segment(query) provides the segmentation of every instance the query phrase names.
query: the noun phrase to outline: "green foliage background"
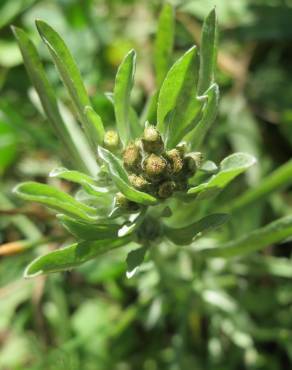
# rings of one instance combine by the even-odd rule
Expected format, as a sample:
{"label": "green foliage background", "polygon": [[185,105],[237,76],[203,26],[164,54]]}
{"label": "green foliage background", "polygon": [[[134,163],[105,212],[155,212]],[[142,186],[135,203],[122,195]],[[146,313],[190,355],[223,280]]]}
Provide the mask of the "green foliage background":
{"label": "green foliage background", "polygon": [[[272,227],[269,231],[268,248],[236,259],[205,259],[184,249],[169,251],[164,259],[157,260],[155,269],[149,260],[131,280],[126,278],[124,260],[128,250],[119,250],[86,264],[71,272],[30,280],[22,280],[23,269],[32,258],[55,246],[54,241],[44,241],[42,248],[28,248],[26,252],[13,256],[0,257],[0,370],[85,369],[95,370],[112,369],[122,370],[191,369],[254,369],[277,370],[288,369],[292,363],[291,279],[292,275],[290,231],[281,243],[275,243],[276,228]],[[34,20],[40,18],[48,22],[62,34],[77,62],[96,111],[100,112],[107,127],[111,127],[114,119],[113,109],[103,92],[112,91],[116,70],[125,54],[134,46],[138,56],[136,83],[133,93],[133,104],[139,112],[154,87],[153,47],[161,1],[115,0],[42,0],[3,0],[0,8],[0,243],[6,243],[60,234],[60,228],[50,213],[40,207],[23,204],[11,194],[11,189],[20,181],[29,179],[46,182],[49,171],[60,164],[60,158],[64,158],[63,149],[43,115],[24,68],[16,42],[9,28],[10,23],[25,28],[38,47],[57,96],[66,104],[66,119],[70,119],[70,103],[35,29]],[[220,112],[203,150],[209,158],[217,162],[233,151],[247,152],[258,158],[258,164],[228,187],[217,200],[216,208],[231,211],[232,219],[228,225],[228,232],[233,238],[241,238],[246,249],[251,243],[249,233],[291,213],[292,151],[291,69],[292,5],[291,0],[204,0],[178,1],[170,2],[177,7],[176,22],[175,53],[177,58],[199,40],[202,21],[213,6],[217,5],[220,33],[217,79],[221,89]],[[224,236],[219,233],[204,240],[205,245],[219,244]],[[49,183],[73,191],[68,184],[52,178]],[[182,219],[189,217],[182,207]]]}

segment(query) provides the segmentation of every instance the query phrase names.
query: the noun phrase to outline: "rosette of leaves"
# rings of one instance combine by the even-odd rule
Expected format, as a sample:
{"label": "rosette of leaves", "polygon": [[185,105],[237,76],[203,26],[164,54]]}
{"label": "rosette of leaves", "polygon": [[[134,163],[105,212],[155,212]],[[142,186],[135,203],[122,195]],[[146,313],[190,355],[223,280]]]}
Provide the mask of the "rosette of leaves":
{"label": "rosette of leaves", "polygon": [[68,232],[76,239],[75,243],[37,258],[27,267],[25,275],[29,276],[71,269],[105,252],[133,243],[133,249],[127,256],[128,271],[130,276],[142,262],[149,251],[165,240],[178,245],[188,245],[203,233],[220,226],[229,218],[226,214],[218,213],[198,216],[195,211],[190,213],[189,222],[180,227],[176,227],[176,217],[189,202],[214,197],[235,178],[256,162],[249,154],[238,153],[228,156],[219,165],[204,159],[204,155],[199,152],[202,143],[216,116],[220,91],[215,81],[217,38],[216,11],[212,10],[203,24],[200,51],[195,45],[173,63],[174,23],[174,12],[170,5],[165,5],[160,16],[155,47],[155,67],[157,79],[157,89],[149,99],[146,107],[140,117],[131,105],[131,92],[134,81],[136,54],[133,49],[126,55],[117,72],[113,94],[108,94],[114,106],[116,124],[109,130],[105,129],[102,119],[92,106],[76,64],[65,42],[53,28],[41,20],[36,22],[39,33],[50,54],[70,98],[74,111],[83,131],[76,125],[69,124],[63,119],[55,96],[35,47],[23,30],[14,27],[13,31],[19,45],[31,81],[39,96],[43,109],[70,158],[70,169],[60,168],[53,171],[50,176],[77,183],[81,188],[74,197],[52,186],[35,182],[20,183],[15,189],[15,193],[24,200],[41,203],[57,212],[57,218]]}

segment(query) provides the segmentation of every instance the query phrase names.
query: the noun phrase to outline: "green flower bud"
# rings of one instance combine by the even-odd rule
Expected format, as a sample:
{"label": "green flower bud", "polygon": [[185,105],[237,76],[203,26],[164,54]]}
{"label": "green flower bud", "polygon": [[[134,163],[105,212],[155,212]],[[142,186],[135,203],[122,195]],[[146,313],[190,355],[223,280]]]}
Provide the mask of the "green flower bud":
{"label": "green flower bud", "polygon": [[119,136],[117,132],[113,130],[110,130],[106,132],[104,136],[104,145],[107,149],[111,151],[116,151],[118,148],[119,150],[120,142]]}
{"label": "green flower bud", "polygon": [[127,170],[135,172],[140,170],[142,158],[141,151],[140,147],[137,144],[133,143],[127,146],[123,153],[123,160],[124,166]]}
{"label": "green flower bud", "polygon": [[173,193],[176,187],[176,184],[172,181],[165,181],[159,185],[158,191],[158,195],[159,197],[164,199],[170,197]]}
{"label": "green flower bud", "polygon": [[149,126],[144,129],[142,140],[142,142],[144,151],[148,153],[154,153],[158,154],[162,152],[164,149],[163,141],[159,132],[154,126]]}
{"label": "green flower bud", "polygon": [[180,152],[176,149],[173,149],[167,152],[166,151],[166,156],[169,160],[171,164],[171,171],[173,174],[177,174],[182,170],[183,166],[183,159]]}
{"label": "green flower bud", "polygon": [[128,177],[131,184],[133,186],[137,189],[140,190],[144,190],[149,184],[145,178],[141,176],[133,174],[132,174]]}
{"label": "green flower bud", "polygon": [[131,201],[125,197],[123,193],[118,192],[116,195],[115,200],[115,205],[120,208],[126,211],[133,212],[137,211],[139,209],[139,205],[136,203]]}
{"label": "green flower bud", "polygon": [[193,153],[188,153],[185,157],[185,162],[187,173],[192,176],[201,165],[202,163],[203,157],[202,153],[198,152],[191,152]]}
{"label": "green flower bud", "polygon": [[144,169],[147,176],[151,178],[158,178],[165,174],[167,170],[167,163],[164,158],[161,157],[155,154],[152,154],[146,158],[143,164]]}
{"label": "green flower bud", "polygon": [[176,148],[179,152],[182,158],[185,156],[186,152],[186,145],[184,142],[179,144],[176,147]]}

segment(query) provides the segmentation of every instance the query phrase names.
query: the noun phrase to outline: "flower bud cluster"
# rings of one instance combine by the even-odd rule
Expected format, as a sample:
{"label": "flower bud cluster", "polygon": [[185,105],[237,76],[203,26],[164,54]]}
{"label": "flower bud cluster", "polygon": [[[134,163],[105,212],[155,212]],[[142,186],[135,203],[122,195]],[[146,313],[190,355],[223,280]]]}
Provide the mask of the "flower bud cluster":
{"label": "flower bud cluster", "polygon": [[186,191],[188,187],[188,179],[194,175],[197,169],[201,165],[202,157],[201,153],[186,153],[185,145],[179,145],[175,148],[166,152],[162,138],[158,130],[153,126],[146,126],[142,137],[134,142],[129,143],[123,152],[123,165],[129,175],[129,180],[133,187],[141,191],[146,192],[158,198],[163,199],[169,198],[176,191]]}

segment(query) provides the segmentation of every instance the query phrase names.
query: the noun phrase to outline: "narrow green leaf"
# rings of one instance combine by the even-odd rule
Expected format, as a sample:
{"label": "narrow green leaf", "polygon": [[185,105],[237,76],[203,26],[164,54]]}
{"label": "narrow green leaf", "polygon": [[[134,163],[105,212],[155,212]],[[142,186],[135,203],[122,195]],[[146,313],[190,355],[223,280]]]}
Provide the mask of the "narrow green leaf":
{"label": "narrow green leaf", "polygon": [[268,197],[268,195],[284,187],[288,187],[292,182],[292,159],[278,168],[266,177],[261,180],[258,185],[250,189],[237,198],[230,202],[230,204],[225,207],[228,211],[233,212],[238,211],[249,206],[262,199]]}
{"label": "narrow green leaf", "polygon": [[219,102],[219,88],[217,84],[213,84],[207,92],[207,102],[204,104],[202,118],[193,130],[187,135],[187,139],[190,143],[192,148],[196,150],[200,149],[202,143],[206,135],[215,119],[217,115]]}
{"label": "narrow green leaf", "polygon": [[98,151],[99,155],[103,161],[104,161],[113,180],[118,189],[130,200],[139,203],[146,205],[152,205],[157,202],[156,198],[146,193],[137,190],[131,186],[126,172],[122,166],[119,161],[112,153],[105,149],[99,146]]}
{"label": "narrow green leaf", "polygon": [[117,224],[106,224],[108,223],[96,224],[88,223],[77,220],[62,214],[56,216],[68,231],[78,239],[85,240],[111,239],[118,237],[118,231],[121,226]]}
{"label": "narrow green leaf", "polygon": [[93,241],[87,241],[76,243],[64,248],[49,253],[34,260],[27,268],[24,274],[26,278],[38,276],[38,275],[68,270],[80,265],[87,261],[96,257],[113,249],[121,247],[131,242],[131,236],[127,236],[123,238],[108,239]]}
{"label": "narrow green leaf", "polygon": [[49,175],[50,177],[54,177],[66,180],[75,183],[82,185],[85,182],[94,185],[96,184],[95,180],[91,177],[85,174],[78,171],[73,170],[69,170],[63,167],[59,167],[51,171]]}
{"label": "narrow green leaf", "polygon": [[217,213],[219,214],[212,214],[205,217],[187,226],[180,228],[171,228],[167,226],[164,227],[166,237],[176,244],[181,245],[186,245],[190,244],[195,236],[199,233],[208,231],[218,227],[222,225],[228,221],[229,217],[227,214],[223,214]]}
{"label": "narrow green leaf", "polygon": [[103,123],[101,118],[94,110],[91,106],[86,106],[84,112],[87,118],[88,124],[90,127],[90,131],[96,147],[103,144],[103,140],[105,132]]}
{"label": "narrow green leaf", "polygon": [[83,126],[84,131],[93,151],[96,150],[94,139],[91,134],[92,132],[92,125],[88,124],[87,118],[84,112],[86,106],[90,106],[90,102],[78,68],[67,46],[59,34],[50,26],[45,22],[37,19],[36,24],[41,37],[48,48],[62,80],[72,100],[79,119]]}
{"label": "narrow green leaf", "polygon": [[79,168],[86,172],[92,173],[97,171],[97,166],[95,169],[88,165],[89,161],[86,161],[82,158],[87,158],[90,156],[90,152],[86,145],[85,139],[82,133],[78,127],[72,127],[73,124],[69,122],[64,122],[61,116],[54,93],[53,89],[48,80],[45,71],[35,47],[24,31],[16,27],[12,27],[13,32],[17,41],[22,54],[25,66],[33,85],[38,93],[43,109],[57,135],[61,140],[65,148],[68,152],[73,163]]}
{"label": "narrow green leaf", "polygon": [[154,52],[154,60],[157,82],[157,87],[160,87],[166,75],[171,63],[171,59],[173,50],[174,40],[175,21],[173,8],[171,5],[166,3],[163,7],[159,17],[158,26],[156,37]]}
{"label": "narrow green leaf", "polygon": [[89,222],[93,222],[97,217],[95,209],[75,200],[73,197],[55,188],[48,185],[35,182],[25,182],[20,184],[15,187],[14,192],[21,198],[25,200],[37,202],[45,205],[50,208],[76,218],[82,219]]}
{"label": "narrow green leaf", "polygon": [[217,46],[218,40],[217,19],[215,7],[205,19],[202,30],[201,42],[200,51],[200,75],[199,80],[198,91],[199,95],[203,95],[214,81],[214,75],[216,66],[217,58]]}
{"label": "narrow green leaf", "polygon": [[210,178],[208,182],[199,185],[188,190],[188,194],[198,194],[199,196],[198,198],[204,197],[204,193],[212,192],[216,193],[216,190],[220,191],[222,189],[226,186],[236,177],[245,171],[250,167],[256,163],[256,161],[254,157],[248,154],[242,153],[235,153],[225,158],[220,164],[220,168],[219,172],[214,175]]}
{"label": "narrow green leaf", "polygon": [[218,246],[213,248],[202,248],[197,252],[207,257],[223,257],[225,258],[241,256],[257,251],[274,244],[282,241],[287,238],[292,236],[292,216],[288,216],[277,220],[271,223],[266,226],[256,230],[238,239]]}
{"label": "narrow green leaf", "polygon": [[139,266],[143,263],[145,255],[147,251],[147,247],[144,246],[137,249],[133,250],[129,252],[126,259],[127,267],[127,277],[129,278],[133,277]]}
{"label": "narrow green leaf", "polygon": [[[167,74],[161,87],[158,99],[157,114],[157,128],[164,136],[171,140],[171,133],[175,134],[177,129],[181,132],[190,121],[190,116],[193,118],[195,112],[196,114],[198,100],[196,100],[196,88],[198,60],[196,47],[192,47],[180,58],[176,61]],[[185,122],[178,122],[179,118],[179,115],[182,115]],[[171,131],[168,136],[168,130],[172,124]],[[180,129],[181,124],[184,126]],[[184,107],[180,107],[182,103]]]}
{"label": "narrow green leaf", "polygon": [[130,95],[133,85],[134,79],[136,58],[136,54],[134,50],[132,50],[126,55],[119,68],[116,77],[113,97],[114,101],[114,107],[116,120],[117,124],[117,128],[121,139],[124,143],[128,141],[130,134],[130,126],[129,122],[130,108]]}

